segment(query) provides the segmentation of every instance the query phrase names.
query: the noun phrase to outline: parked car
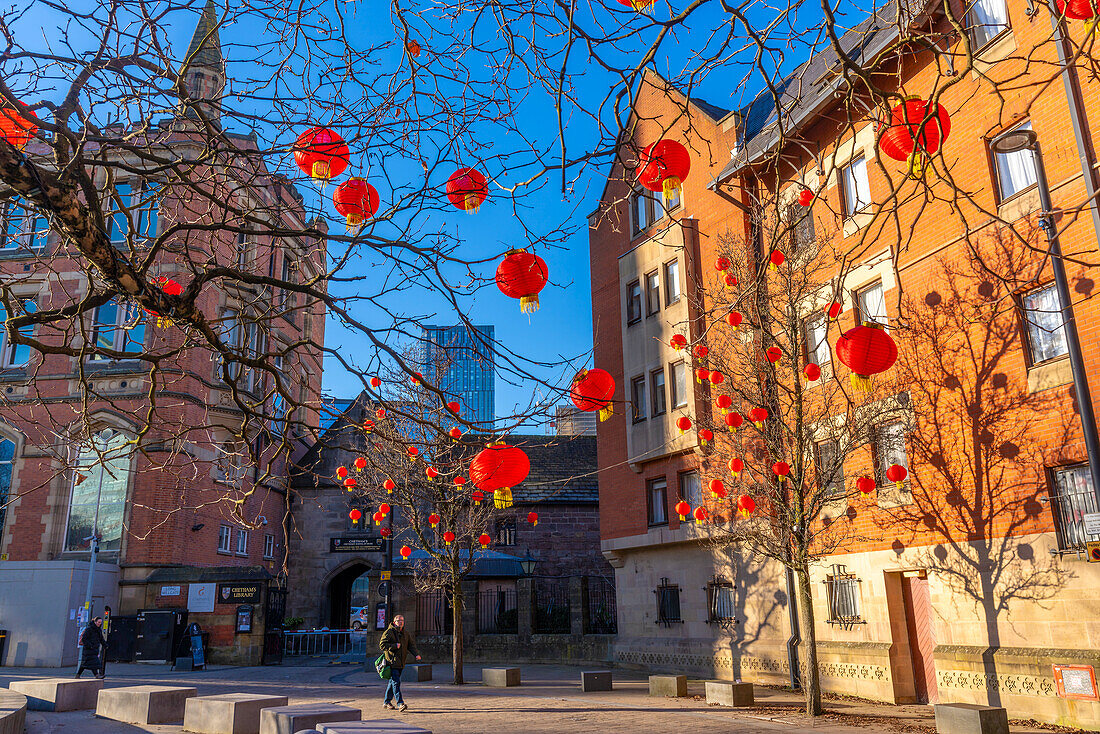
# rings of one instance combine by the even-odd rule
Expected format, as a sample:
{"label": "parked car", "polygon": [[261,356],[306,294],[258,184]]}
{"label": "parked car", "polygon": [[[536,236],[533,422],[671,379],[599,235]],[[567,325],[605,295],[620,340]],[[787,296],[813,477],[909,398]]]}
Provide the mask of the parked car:
{"label": "parked car", "polygon": [[353,630],[358,630],[367,628],[371,621],[370,614],[370,609],[368,605],[361,607],[351,607],[351,621],[350,625]]}

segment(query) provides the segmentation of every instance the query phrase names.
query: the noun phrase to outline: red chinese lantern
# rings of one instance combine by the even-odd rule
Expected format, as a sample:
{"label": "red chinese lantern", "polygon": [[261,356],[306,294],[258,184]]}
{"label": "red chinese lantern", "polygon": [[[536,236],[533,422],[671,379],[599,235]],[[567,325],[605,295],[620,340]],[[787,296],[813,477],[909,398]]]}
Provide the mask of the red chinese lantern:
{"label": "red chinese lantern", "polygon": [[724,422],[730,432],[733,432],[743,424],[743,416],[736,412],[727,413],[723,418]]}
{"label": "red chinese lantern", "polygon": [[933,109],[932,103],[916,97],[909,97],[893,108],[889,126],[883,131],[879,141],[879,146],[883,153],[892,159],[908,163],[908,176],[918,179],[923,172],[928,157],[936,153],[950,133],[950,119],[946,109],[937,103]]}
{"label": "red chinese lantern", "polygon": [[343,481],[343,485],[349,492],[353,488],[357,486],[357,480],[353,477],[348,477]]}
{"label": "red chinese lantern", "polygon": [[446,403],[446,407],[453,413],[457,415],[460,413],[461,407],[459,401],[451,401]]}
{"label": "red chinese lantern", "polygon": [[681,350],[687,346],[687,340],[685,336],[681,334],[674,334],[670,340],[670,346],[677,351]]}
{"label": "red chinese lantern", "polygon": [[363,426],[362,426],[365,433],[369,434],[373,431],[374,425],[374,421],[368,419],[364,421]]}
{"label": "red chinese lantern", "polygon": [[466,483],[467,479],[460,475],[454,476],[453,482],[455,485],[461,487]]}
{"label": "red chinese lantern", "polygon": [[680,522],[686,520],[691,513],[691,508],[690,504],[683,500],[680,500],[674,507],[675,512],[678,514]]}
{"label": "red chinese lantern", "polygon": [[449,545],[455,540],[455,534],[451,531],[447,531],[443,533],[443,538],[446,544]]}
{"label": "red chinese lantern", "polygon": [[725,319],[727,324],[735,329],[739,327],[743,320],[742,314],[736,311],[732,311],[726,315]]}
{"label": "red chinese lantern", "polygon": [[709,381],[714,385],[719,385],[723,383],[725,378],[721,372],[717,371],[711,371],[708,376]]}
{"label": "red chinese lantern", "polygon": [[539,519],[538,513],[533,511],[528,513],[527,519],[529,523],[533,526],[537,526]]}
{"label": "red chinese lantern", "polygon": [[726,271],[730,266],[730,262],[727,258],[723,257],[718,257],[714,262],[714,266],[716,271],[722,272]]}
{"label": "red chinese lantern", "polygon": [[38,130],[38,119],[34,112],[30,110],[26,104],[17,100],[17,109],[5,105],[0,111],[0,136],[16,149],[22,150]]}
{"label": "red chinese lantern", "polygon": [[890,481],[894,482],[897,488],[901,489],[907,476],[907,471],[905,467],[898,464],[891,464],[886,471],[886,478]]}
{"label": "red chinese lantern", "polygon": [[342,137],[332,130],[321,127],[314,127],[299,135],[294,147],[294,159],[299,168],[308,175],[317,180],[326,181],[341,174],[347,166],[349,159],[349,149]]}
{"label": "red chinese lantern", "polygon": [[709,442],[713,440],[713,433],[708,429],[703,429],[699,431],[699,437],[701,444],[705,446]]}
{"label": "red chinese lantern", "polygon": [[593,368],[579,371],[574,378],[570,390],[570,397],[574,405],[583,412],[599,411],[600,422],[606,420],[613,412],[611,401],[616,387],[614,379],[608,371],[598,368]]}
{"label": "red chinese lantern", "polygon": [[807,379],[811,382],[817,381],[821,376],[821,368],[815,363],[812,362],[805,365],[803,372]]}
{"label": "red chinese lantern", "polygon": [[355,228],[360,226],[365,220],[374,216],[379,206],[379,196],[377,190],[362,178],[354,177],[338,185],[333,194],[333,201],[337,212],[346,218],[347,228]]}
{"label": "red chinese lantern", "polygon": [[827,317],[831,320],[836,320],[842,312],[843,308],[841,302],[832,302],[827,309]]}
{"label": "red chinese lantern", "polygon": [[362,516],[362,512],[358,509],[352,509],[349,513],[349,517],[353,523],[358,523]]}
{"label": "red chinese lantern", "polygon": [[345,466],[339,466],[336,471],[336,476],[341,479],[342,479],[348,476],[349,472],[348,468]]}
{"label": "red chinese lantern", "polygon": [[480,490],[474,490],[471,495],[474,504],[479,506],[484,499],[484,493]]}
{"label": "red chinese lantern", "polygon": [[373,376],[370,381],[371,388],[378,388],[381,384],[381,380],[378,376]]}
{"label": "red chinese lantern", "polygon": [[737,502],[738,514],[746,519],[750,518],[756,507],[755,502],[751,496],[747,495],[740,495]]}
{"label": "red chinese lantern", "polygon": [[[160,288],[165,295],[172,296],[181,296],[184,287],[177,281],[162,275],[155,278],[154,281]],[[170,319],[163,318],[158,312],[148,309],[143,309],[151,316],[156,317],[158,327],[171,323]]]}
{"label": "red chinese lantern", "polygon": [[881,325],[869,324],[856,327],[844,333],[837,341],[836,350],[839,359],[852,370],[851,382],[855,389],[866,391],[871,389],[870,377],[885,371],[891,367],[897,359],[898,351],[894,341]]}
{"label": "red chinese lantern", "polygon": [[767,409],[758,407],[751,409],[750,414],[751,419],[758,429],[762,429],[764,421],[766,421],[769,415]]}
{"label": "red chinese lantern", "polygon": [[704,367],[699,367],[694,372],[697,383],[701,384],[704,380],[708,380],[710,375],[710,370]]}
{"label": "red chinese lantern", "polygon": [[405,545],[401,547],[399,553],[404,559],[408,559],[412,555],[412,550],[409,546]]}
{"label": "red chinese lantern", "polygon": [[475,168],[463,167],[455,171],[449,178],[446,184],[446,194],[451,204],[461,210],[473,213],[477,211],[488,195],[487,181],[485,176]]}
{"label": "red chinese lantern", "polygon": [[726,273],[723,279],[724,283],[727,288],[731,289],[737,286],[739,281],[735,275],[731,273]]}
{"label": "red chinese lantern", "polygon": [[727,494],[724,484],[720,479],[712,479],[709,483],[709,489],[713,495],[719,498],[724,498]]}
{"label": "red chinese lantern", "polygon": [[380,530],[380,535],[384,538],[388,538],[392,533],[392,529],[385,527]]}
{"label": "red chinese lantern", "polygon": [[1095,0],[1055,0],[1055,4],[1059,14],[1064,15],[1067,19],[1080,20],[1091,20],[1097,18],[1098,14],[1098,4]]}
{"label": "red chinese lantern", "polygon": [[415,386],[419,386],[423,380],[423,375],[419,372],[415,372],[410,378],[410,382]]}
{"label": "red chinese lantern", "polygon": [[394,482],[390,479],[386,479],[383,484],[384,489],[386,490],[388,494],[392,494],[396,486]]}
{"label": "red chinese lantern", "polygon": [[701,344],[697,344],[693,349],[693,354],[696,358],[704,361],[709,353],[709,348],[705,345]]}
{"label": "red chinese lantern", "polygon": [[483,549],[487,549],[491,541],[491,537],[486,533],[483,533],[479,536],[478,540],[482,548]]}
{"label": "red chinese lantern", "polygon": [[790,468],[789,464],[783,461],[779,461],[774,463],[772,468],[773,472],[778,478],[780,482],[784,481],[788,476],[790,472]]}
{"label": "red chinese lantern", "polygon": [[439,515],[435,513],[431,513],[428,518],[429,523],[432,528],[435,528],[440,523],[441,519]]}
{"label": "red chinese lantern", "polygon": [[769,362],[776,363],[782,358],[782,350],[777,346],[771,346],[766,349],[766,357]]}
{"label": "red chinese lantern", "polygon": [[380,525],[385,516],[381,511],[376,511],[372,516],[376,526]]}
{"label": "red chinese lantern", "polygon": [[707,521],[709,517],[709,513],[705,507],[700,506],[695,509],[693,515],[698,525],[701,525]]}
{"label": "red chinese lantern", "polygon": [[682,416],[677,419],[676,424],[681,434],[687,433],[685,432],[691,429],[692,423],[689,417],[685,416]]}
{"label": "red chinese lantern", "polygon": [[429,481],[437,477],[439,472],[434,467],[429,465],[425,468],[425,473]]}
{"label": "red chinese lantern", "polygon": [[856,479],[856,489],[861,493],[865,495],[872,493],[876,489],[876,484],[873,478],[866,476],[862,476]]}
{"label": "red chinese lantern", "polygon": [[739,478],[740,475],[744,468],[744,464],[742,459],[734,457],[729,460],[728,465],[731,475],[735,478]]}
{"label": "red chinese lantern", "polygon": [[385,503],[381,503],[379,507],[379,511],[383,513],[383,515],[389,514],[392,508],[389,504]]}
{"label": "red chinese lantern", "polygon": [[773,270],[776,269],[785,262],[785,256],[780,250],[773,250],[769,258],[769,268]]}
{"label": "red chinese lantern", "polygon": [[419,452],[417,446],[408,446],[406,450],[409,459],[414,461],[417,457]]}
{"label": "red chinese lantern", "polygon": [[798,195],[798,204],[804,207],[808,207],[812,202],[814,198],[814,194],[811,190],[803,188]]}
{"label": "red chinese lantern", "polygon": [[357,457],[354,462],[355,469],[358,471],[362,471],[367,465],[367,460],[363,457]]}
{"label": "red chinese lantern", "polygon": [[417,58],[421,53],[421,45],[414,39],[410,39],[406,44],[405,48],[411,58]]}
{"label": "red chinese lantern", "polygon": [[376,417],[380,420],[384,419],[386,415],[386,410],[383,408],[378,408],[376,411]]}
{"label": "red chinese lantern", "polygon": [[715,405],[721,410],[724,415],[727,414],[729,409],[732,405],[732,399],[730,395],[721,394],[715,400]]}
{"label": "red chinese lantern", "polygon": [[675,140],[662,139],[645,148],[639,158],[638,179],[642,186],[654,192],[661,192],[667,197],[673,198],[690,172],[690,157],[685,147]]}
{"label": "red chinese lantern", "polygon": [[548,267],[542,258],[522,249],[509,252],[499,265],[496,272],[496,282],[500,291],[506,296],[520,300],[521,312],[532,313],[538,310],[539,301],[538,294],[546,286],[548,279]]}
{"label": "red chinese lantern", "polygon": [[463,433],[461,429],[457,427],[452,427],[448,432],[452,439],[456,441],[462,437]]}
{"label": "red chinese lantern", "polygon": [[654,2],[656,0],[616,0],[622,5],[632,8],[637,11],[642,11]]}
{"label": "red chinese lantern", "polygon": [[512,505],[512,487],[525,480],[530,470],[530,462],[526,454],[520,449],[503,443],[499,443],[482,450],[472,460],[469,471],[470,479],[477,488],[494,493],[494,506],[498,509],[506,509]]}

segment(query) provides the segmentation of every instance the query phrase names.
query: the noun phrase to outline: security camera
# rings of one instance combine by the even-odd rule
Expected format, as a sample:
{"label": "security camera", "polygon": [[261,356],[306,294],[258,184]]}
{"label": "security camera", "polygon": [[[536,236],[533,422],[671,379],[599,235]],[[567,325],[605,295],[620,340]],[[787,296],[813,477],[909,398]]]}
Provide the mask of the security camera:
{"label": "security camera", "polygon": [[268,523],[267,517],[262,515],[258,517],[258,522],[262,525],[267,525]]}

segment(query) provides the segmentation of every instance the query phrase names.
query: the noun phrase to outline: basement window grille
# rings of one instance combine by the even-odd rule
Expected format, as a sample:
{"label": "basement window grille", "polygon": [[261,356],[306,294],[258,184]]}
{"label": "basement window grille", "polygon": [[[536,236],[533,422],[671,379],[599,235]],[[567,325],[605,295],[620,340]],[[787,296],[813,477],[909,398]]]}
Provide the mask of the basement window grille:
{"label": "basement window grille", "polygon": [[715,576],[705,587],[707,598],[708,617],[707,624],[716,624],[724,628],[732,626],[738,622],[735,615],[734,594],[733,584],[724,578]]}
{"label": "basement window grille", "polygon": [[662,578],[660,583],[655,590],[657,601],[657,618],[656,623],[670,628],[672,624],[682,624],[680,605],[680,589],[678,585],[669,584],[669,578]]}
{"label": "basement window grille", "polygon": [[853,625],[866,623],[860,616],[859,605],[859,583],[862,581],[853,574],[847,572],[846,566],[838,564],[832,567],[832,573],[827,576],[825,581],[829,613],[828,623],[838,625],[849,630]]}

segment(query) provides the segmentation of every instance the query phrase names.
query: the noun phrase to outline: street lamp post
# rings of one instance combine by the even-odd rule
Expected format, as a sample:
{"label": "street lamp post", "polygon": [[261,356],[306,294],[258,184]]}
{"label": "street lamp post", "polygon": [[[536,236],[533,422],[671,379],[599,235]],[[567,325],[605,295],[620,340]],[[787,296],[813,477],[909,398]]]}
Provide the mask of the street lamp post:
{"label": "street lamp post", "polygon": [[1033,154],[1041,211],[1041,223],[1048,239],[1049,251],[1062,318],[1063,326],[1085,444],[1094,496],[1100,508],[1100,445],[1087,374],[1085,369],[1060,242],[1053,216],[1053,206],[1041,153],[1041,147],[1035,132],[1029,129],[1018,129],[1010,132],[993,141],[991,146],[995,152],[1005,154],[1029,149]]}

